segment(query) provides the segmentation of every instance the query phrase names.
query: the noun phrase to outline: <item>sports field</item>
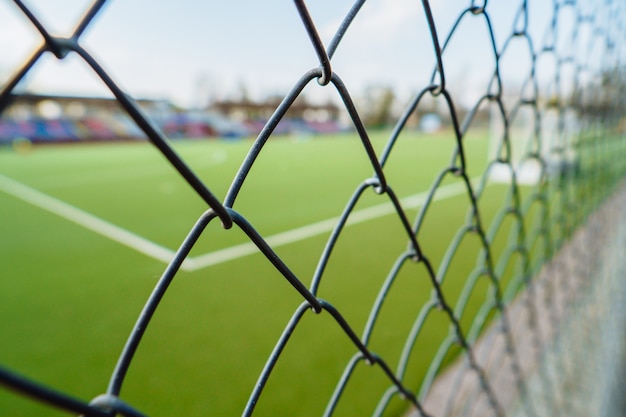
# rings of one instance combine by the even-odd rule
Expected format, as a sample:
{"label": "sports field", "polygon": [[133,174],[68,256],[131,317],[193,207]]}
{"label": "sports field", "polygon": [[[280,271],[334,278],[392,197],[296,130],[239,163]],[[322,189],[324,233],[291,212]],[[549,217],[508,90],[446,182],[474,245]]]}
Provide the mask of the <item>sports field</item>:
{"label": "sports field", "polygon": [[[149,143],[119,143],[90,145],[37,147],[26,153],[0,148],[0,365],[86,401],[105,392],[119,354],[143,306],[170,258],[207,206]],[[209,224],[161,302],[132,363],[120,394],[122,399],[150,416],[209,416],[240,415],[266,361],[292,315],[303,299],[236,227],[224,231],[217,220]],[[267,240],[300,281],[309,286],[333,225],[359,184],[374,172],[356,134],[332,136],[271,138],[255,163],[233,207]],[[350,225],[342,232],[316,294],[336,307],[360,336],[381,286],[400,255],[406,250],[408,239],[386,195],[378,195],[371,189],[359,200]],[[254,415],[320,415],[356,348],[328,313],[304,315],[271,375]],[[456,144],[450,132],[426,136],[405,131],[396,144],[385,167],[388,182],[403,202],[412,223],[436,176],[449,164]],[[408,264],[401,270],[374,327],[368,346],[396,370],[406,337],[424,304],[431,299],[431,283],[422,264]],[[470,202],[459,178],[447,176],[418,233],[418,242],[437,271],[453,238],[465,224]],[[188,140],[172,144],[213,193],[222,200],[253,141],[224,141]],[[379,367],[357,367],[336,410],[336,415],[369,415],[390,383]],[[414,348],[404,380],[416,390],[442,341],[449,335],[449,322],[442,311],[431,312]],[[468,273],[475,268],[481,246],[477,234],[463,238],[442,281],[447,301],[454,307]],[[0,409],[5,416],[66,415],[0,389]],[[470,178],[483,174],[487,161],[487,134],[469,134],[463,139]],[[502,204],[507,188],[492,184],[478,200],[485,229]],[[461,320],[466,332],[487,294],[487,279],[478,282]],[[512,224],[506,220],[494,237],[494,252],[503,247]],[[374,146],[380,156],[389,132],[371,135]],[[392,415],[400,415],[407,405],[397,400],[388,411]]]}

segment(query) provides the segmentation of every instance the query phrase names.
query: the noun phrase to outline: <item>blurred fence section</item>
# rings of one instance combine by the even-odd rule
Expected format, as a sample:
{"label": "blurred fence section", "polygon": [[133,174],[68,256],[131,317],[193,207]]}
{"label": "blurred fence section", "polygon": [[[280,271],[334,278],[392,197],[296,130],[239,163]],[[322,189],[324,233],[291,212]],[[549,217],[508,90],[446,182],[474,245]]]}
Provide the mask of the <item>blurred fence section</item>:
{"label": "blurred fence section", "polygon": [[[552,0],[549,17],[536,15],[543,0],[516,0],[516,15],[508,24],[508,37],[494,39],[497,2],[467,0],[463,7],[447,10],[457,18],[451,28],[441,28],[428,0],[420,2],[424,19],[416,24],[425,24],[436,63],[430,82],[423,84],[397,119],[380,156],[374,151],[361,113],[340,73],[333,72],[333,56],[340,55],[343,36],[350,31],[365,1],[355,1],[327,46],[320,40],[319,31],[303,0],[293,2],[319,65],[304,73],[284,96],[258,134],[223,202],[172,148],[169,137],[111,77],[90,52],[81,46],[81,37],[107,1],[95,1],[67,37],[54,37],[23,1],[14,1],[44,41],[0,89],[0,114],[15,100],[16,87],[38,64],[42,56],[51,54],[60,60],[73,53],[80,57],[112,94],[128,121],[164,155],[207,205],[203,213],[154,288],[120,356],[105,393],[95,399],[81,399],[20,375],[20,370],[0,368],[1,386],[72,414],[141,416],[142,404],[128,404],[120,393],[127,371],[155,311],[190,250],[210,222],[220,221],[224,228],[241,228],[302,299],[262,370],[255,386],[240,389],[251,394],[243,415],[252,415],[290,338],[304,315],[323,314],[342,330],[342,339],[352,344],[354,352],[330,398],[318,398],[326,407],[325,415],[333,415],[357,368],[376,366],[388,379],[388,388],[381,396],[373,415],[385,415],[391,401],[402,401],[407,412],[425,416],[518,415],[537,416],[616,415],[624,373],[621,342],[613,329],[623,328],[624,283],[624,175],[626,171],[625,101],[626,95],[626,4],[621,0]],[[298,277],[233,206],[265,144],[309,82],[335,90],[374,172],[353,195],[346,195],[347,204],[327,242],[310,287],[304,283],[310,277]],[[372,189],[392,202],[408,247],[380,287],[365,330],[361,336],[332,301],[319,298],[317,289],[344,225],[351,220],[355,205],[365,189]],[[426,201],[416,218],[411,218],[386,177],[389,159],[410,117],[434,97],[442,104],[441,114],[451,123],[455,145],[448,164],[433,177]],[[383,357],[371,348],[369,338],[401,268],[411,262],[426,270],[432,295],[419,311],[402,347],[400,360]],[[472,44],[473,50],[487,52],[494,63],[487,87],[462,107],[449,83],[450,75],[464,70],[447,66],[451,45],[458,40],[460,28],[470,20],[488,34]],[[468,202],[467,218],[439,264],[431,262],[430,249],[419,237],[446,179],[455,178]],[[426,375],[416,384],[412,383],[410,357],[419,356],[429,314],[435,310],[443,313],[450,335],[440,344]],[[479,244],[476,268],[464,274],[461,296],[451,304],[443,280],[464,236],[474,236]],[[490,127],[492,145],[487,168],[478,179],[469,177],[466,167],[467,134],[478,125]],[[505,184],[507,194],[490,225],[483,223],[481,205],[489,183]],[[504,62],[522,53],[529,70],[518,86],[505,83]],[[480,283],[487,282],[488,295],[480,309],[470,320],[463,316],[467,298]],[[505,221],[513,224],[505,247],[495,259],[494,240]],[[444,371],[444,358],[457,349],[459,363]],[[541,38],[529,28],[546,19]],[[502,279],[509,263],[516,264],[511,278]],[[365,244],[361,251],[364,257],[372,257]]]}
{"label": "blurred fence section", "polygon": [[[620,389],[626,382],[626,370],[624,366],[626,284],[624,278],[626,263],[622,254],[626,238],[625,217],[626,189],[622,188],[586,220],[587,221],[542,269],[518,298],[507,306],[507,313],[511,323],[510,334],[515,343],[514,348],[519,358],[519,370],[524,379],[522,385],[516,384],[514,373],[509,371],[514,364],[506,358],[508,350],[505,330],[496,322],[473,346],[488,380],[494,385],[506,415],[516,416],[587,415],[613,416],[624,414],[624,404]],[[461,361],[445,371],[434,383],[426,398],[425,406],[435,415],[461,415],[476,416],[489,415],[491,407],[469,374],[467,362]]]}

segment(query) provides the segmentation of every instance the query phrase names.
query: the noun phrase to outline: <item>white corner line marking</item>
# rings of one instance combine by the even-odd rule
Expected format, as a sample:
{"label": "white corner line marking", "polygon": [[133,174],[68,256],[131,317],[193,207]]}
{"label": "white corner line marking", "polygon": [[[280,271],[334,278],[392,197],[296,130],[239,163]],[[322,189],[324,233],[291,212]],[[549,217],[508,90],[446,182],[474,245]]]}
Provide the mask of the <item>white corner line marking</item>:
{"label": "white corner line marking", "polygon": [[15,197],[54,214],[137,251],[162,262],[168,263],[174,258],[174,252],[149,240],[115,225],[67,203],[50,196],[0,174],[0,190]]}
{"label": "white corner line marking", "polygon": [[[218,250],[191,258],[185,259],[184,270],[193,271],[222,263],[256,253],[259,251],[255,244],[251,242],[241,244]],[[333,231],[341,217],[335,217],[321,221],[270,236],[265,239],[270,247],[275,248]],[[348,218],[346,226],[360,223],[388,215],[396,211],[392,202],[388,202],[352,212]],[[457,182],[439,188],[433,197],[433,202],[461,194],[466,190],[464,183]],[[428,197],[429,192],[423,192],[400,199],[401,206],[406,209],[413,209],[422,206]]]}
{"label": "white corner line marking", "polygon": [[[80,209],[0,174],[0,190],[35,206],[52,213],[159,261],[169,264],[175,255],[175,251],[162,246]],[[201,255],[186,258],[181,267],[183,271],[194,271],[257,253],[258,249],[254,243],[247,242]],[[332,231],[340,220],[339,216],[269,236],[265,239],[269,246],[274,248],[290,244]],[[352,212],[345,226],[361,223],[393,213],[395,209],[391,201]],[[439,187],[432,200],[436,201],[462,194],[465,190],[465,186],[462,182]],[[429,192],[423,192],[400,199],[401,206],[406,209],[413,209],[422,206],[428,197]]]}

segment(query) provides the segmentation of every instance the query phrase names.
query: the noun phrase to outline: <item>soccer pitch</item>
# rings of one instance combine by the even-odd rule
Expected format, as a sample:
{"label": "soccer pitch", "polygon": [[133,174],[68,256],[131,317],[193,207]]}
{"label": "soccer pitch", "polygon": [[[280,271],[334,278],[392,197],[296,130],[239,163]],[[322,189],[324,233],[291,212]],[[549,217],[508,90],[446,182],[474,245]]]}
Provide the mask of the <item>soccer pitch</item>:
{"label": "soccer pitch", "polygon": [[[104,392],[129,333],[163,270],[197,219],[208,207],[149,143],[121,143],[74,146],[36,147],[27,155],[0,148],[0,298],[0,365],[86,401]],[[218,218],[207,227],[165,295],[137,351],[121,390],[121,398],[150,416],[240,415],[270,353],[295,310],[304,300],[237,227],[224,231]],[[309,286],[333,226],[357,187],[374,172],[356,134],[332,136],[270,139],[256,161],[233,206],[268,242],[301,282]],[[365,192],[338,241],[316,294],[336,307],[358,335],[363,331],[377,294],[398,257],[406,250],[408,239],[387,195],[377,195],[372,189]],[[257,406],[256,415],[321,415],[356,347],[327,313],[309,313],[303,318],[274,369]],[[436,176],[449,164],[456,143],[450,132],[426,136],[406,131],[399,139],[384,169],[388,183],[402,200],[411,223]],[[395,370],[406,338],[422,306],[431,299],[431,285],[423,265],[404,266],[380,313],[368,346]],[[418,243],[437,271],[454,237],[465,224],[470,203],[461,180],[450,175],[441,186],[418,234]],[[252,141],[189,141],[174,142],[176,150],[218,198],[223,199]],[[337,408],[337,415],[369,415],[390,383],[378,366],[357,368]],[[405,381],[417,390],[441,342],[449,335],[449,322],[442,311],[432,312],[414,348]],[[444,278],[443,289],[451,306],[458,298],[468,272],[474,269],[481,246],[477,236],[463,239]],[[0,390],[0,410],[11,416],[66,415],[5,390]],[[487,134],[467,134],[464,141],[469,177],[481,176],[487,166]],[[485,229],[501,206],[507,187],[491,185],[478,201]],[[488,285],[486,280],[475,288],[462,318],[465,332],[485,299]],[[371,136],[378,156],[385,147],[387,131]],[[511,225],[505,221],[494,240],[505,242]],[[398,400],[388,411],[400,415],[407,406]]]}

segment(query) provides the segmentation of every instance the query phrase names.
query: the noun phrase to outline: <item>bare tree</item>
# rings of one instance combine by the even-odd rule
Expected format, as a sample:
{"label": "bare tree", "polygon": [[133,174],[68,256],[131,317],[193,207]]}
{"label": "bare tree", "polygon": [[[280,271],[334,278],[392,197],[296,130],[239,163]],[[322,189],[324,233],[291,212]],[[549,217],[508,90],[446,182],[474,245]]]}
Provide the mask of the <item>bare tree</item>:
{"label": "bare tree", "polygon": [[387,126],[393,122],[393,107],[396,97],[392,87],[380,85],[373,85],[366,87],[362,101],[363,110],[362,113],[363,121],[366,126],[374,128],[382,128]]}

